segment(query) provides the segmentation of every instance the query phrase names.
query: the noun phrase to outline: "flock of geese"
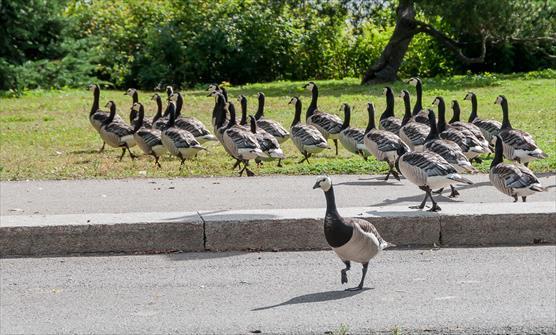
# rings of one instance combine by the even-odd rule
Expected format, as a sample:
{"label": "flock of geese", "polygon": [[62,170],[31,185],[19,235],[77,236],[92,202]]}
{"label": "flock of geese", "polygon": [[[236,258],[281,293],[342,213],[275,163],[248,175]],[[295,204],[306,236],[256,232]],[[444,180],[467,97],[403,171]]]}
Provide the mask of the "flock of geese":
{"label": "flock of geese", "polygon": [[[380,116],[378,129],[375,120],[375,105],[368,102],[368,126],[364,129],[350,127],[351,106],[344,103],[341,107],[345,119],[322,111],[318,105],[318,86],[312,81],[303,86],[313,94],[305,115],[305,123],[301,122],[302,103],[299,97],[292,97],[289,104],[294,106],[294,117],[289,129],[264,115],[265,94],[258,92],[258,108],[256,114],[247,116],[247,98],[241,94],[237,97],[241,110],[241,117],[238,123],[234,102],[228,100],[227,90],[217,85],[209,85],[208,92],[216,100],[212,112],[212,132],[198,119],[181,115],[184,97],[170,86],[166,87],[167,103],[164,109],[163,98],[158,93],[151,96],[157,105],[157,112],[152,119],[146,118],[144,105],[139,102],[137,89],[129,88],[125,94],[133,97],[128,124],[117,114],[114,100],[107,103],[108,112],[99,110],[100,90],[98,85],[89,85],[94,97],[89,119],[104,141],[101,152],[106,145],[122,149],[121,161],[127,151],[132,159],[136,158],[129,148],[136,145],[147,155],[153,156],[158,167],[160,157],[166,152],[181,159],[181,164],[206,149],[202,144],[211,141],[218,141],[235,161],[233,169],[239,168],[239,174],[255,175],[249,168],[249,162],[254,160],[258,165],[265,161],[277,160],[278,167],[285,156],[280,145],[290,138],[304,158],[299,163],[308,162],[311,156],[331,148],[326,140],[332,139],[338,155],[338,141],[349,151],[367,160],[370,155],[389,165],[385,181],[391,176],[400,181],[400,174],[426,193],[423,202],[415,208],[423,209],[430,197],[432,204],[431,211],[441,210],[431,195],[451,186],[450,198],[459,195],[453,185],[460,183],[473,184],[461,174],[477,172],[471,162],[480,162],[480,155],[495,153],[489,176],[492,183],[499,191],[514,198],[514,203],[520,196],[525,203],[527,196],[545,190],[537,178],[527,166],[530,161],[548,157],[537,145],[530,134],[512,127],[509,119],[508,100],[501,94],[494,103],[502,105],[502,121],[479,119],[477,96],[470,91],[463,99],[471,101],[471,113],[467,123],[460,120],[460,107],[457,99],[451,102],[452,118],[446,122],[446,103],[441,96],[436,97],[433,102],[437,112],[422,106],[423,87],[420,78],[411,78],[408,83],[416,87],[416,101],[412,109],[409,91],[403,89],[400,94],[404,101],[405,113],[401,120],[394,115],[394,91],[389,87],[385,87],[386,108]],[[514,162],[504,164],[504,158]]]}

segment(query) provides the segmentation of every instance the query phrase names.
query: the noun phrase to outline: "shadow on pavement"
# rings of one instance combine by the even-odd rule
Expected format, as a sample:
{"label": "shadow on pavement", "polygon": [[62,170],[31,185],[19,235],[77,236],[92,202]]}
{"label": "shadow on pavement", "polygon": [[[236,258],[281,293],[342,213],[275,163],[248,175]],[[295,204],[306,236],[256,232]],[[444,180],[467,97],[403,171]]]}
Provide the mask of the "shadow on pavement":
{"label": "shadow on pavement", "polygon": [[285,302],[279,304],[263,307],[255,308],[250,311],[259,311],[287,305],[299,304],[306,303],[312,303],[328,301],[337,300],[351,297],[373,288],[364,288],[359,291],[330,291],[322,292],[307,294],[295,297]]}

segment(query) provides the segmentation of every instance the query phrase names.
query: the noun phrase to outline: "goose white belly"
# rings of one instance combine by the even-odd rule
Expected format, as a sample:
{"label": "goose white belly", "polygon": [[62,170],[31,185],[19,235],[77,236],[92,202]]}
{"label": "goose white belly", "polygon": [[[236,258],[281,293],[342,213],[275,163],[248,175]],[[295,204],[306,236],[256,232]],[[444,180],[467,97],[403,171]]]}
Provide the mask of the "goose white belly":
{"label": "goose white belly", "polygon": [[266,155],[259,149],[253,148],[245,149],[239,148],[238,150],[237,148],[238,158],[246,160],[252,160],[258,157],[265,157]]}
{"label": "goose white belly", "polygon": [[515,160],[515,157],[519,159],[521,163],[525,163],[533,161],[538,159],[538,157],[534,157],[534,155],[541,155],[543,152],[539,149],[535,149],[534,151],[530,151],[519,149],[514,149],[513,152],[513,156],[512,160]]}
{"label": "goose white belly", "polygon": [[456,184],[457,182],[453,180],[448,178],[449,174],[448,176],[437,176],[427,177],[427,185],[432,189],[438,189],[447,187],[453,184]]}
{"label": "goose white belly", "polygon": [[366,263],[375,256],[380,253],[381,249],[378,239],[372,234],[367,233],[361,230],[360,226],[354,226],[352,237],[349,241],[340,247],[332,248],[334,251],[342,261],[352,261],[360,263]]}

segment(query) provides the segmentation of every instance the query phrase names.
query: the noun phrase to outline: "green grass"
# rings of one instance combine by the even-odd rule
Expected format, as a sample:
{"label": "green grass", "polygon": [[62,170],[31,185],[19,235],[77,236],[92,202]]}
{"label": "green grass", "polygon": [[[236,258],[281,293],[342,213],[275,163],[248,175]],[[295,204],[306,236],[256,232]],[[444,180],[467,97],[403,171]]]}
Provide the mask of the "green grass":
{"label": "green grass", "polygon": [[[166,156],[161,159],[162,169],[155,168],[151,157],[143,156],[132,162],[127,155],[121,163],[116,160],[121,150],[110,148],[101,154],[97,153],[101,143],[99,136],[89,123],[88,114],[92,100],[91,92],[84,90],[46,91],[39,90],[27,91],[19,99],[0,94],[0,168],[1,180],[103,178],[199,176],[230,176],[236,174],[231,169],[233,162],[220,145],[209,145],[210,152],[200,154],[197,159],[186,162],[186,166],[180,171],[178,160]],[[538,172],[556,171],[556,112],[556,83],[554,71],[533,74],[498,76],[466,76],[424,80],[424,104],[428,106],[436,95],[442,96],[448,101],[458,99],[463,110],[462,117],[467,120],[470,104],[462,100],[467,91],[473,90],[479,98],[479,117],[501,119],[501,106],[492,104],[498,94],[504,94],[509,100],[511,121],[514,127],[530,132],[549,158],[531,163],[532,169]],[[335,156],[333,150],[329,150],[311,159],[311,164],[296,164],[302,157],[289,140],[283,146],[287,158],[283,168],[277,168],[274,162],[268,162],[259,169],[254,167],[254,172],[259,175],[283,174],[358,173],[383,173],[387,166],[372,159],[366,162],[341,148],[339,157]],[[357,79],[318,81],[320,92],[319,104],[322,110],[340,115],[339,107],[344,101],[354,106],[352,126],[364,128],[367,122],[366,102],[373,100],[380,114],[386,105],[382,92],[383,85],[360,86]],[[252,84],[228,89],[232,98],[241,93],[249,98],[249,111],[254,114],[256,107],[256,92],[263,91],[267,97],[267,117],[278,120],[288,128],[293,115],[293,107],[287,104],[292,95],[301,96],[305,110],[310,100],[310,94],[301,88],[304,82],[274,82],[262,84]],[[185,115],[193,115],[208,125],[214,101],[202,90],[184,91]],[[127,118],[132,99],[120,91],[105,91],[101,91],[101,107],[110,99],[117,103],[119,113]],[[146,106],[148,115],[154,114],[154,104],[150,100],[151,92],[140,92],[140,99]],[[413,94],[415,89],[399,81],[393,85],[396,95],[405,87]],[[402,116],[403,106],[400,98],[396,98],[396,116]],[[491,160],[486,160],[478,167],[483,171],[487,170]],[[141,152],[138,148],[132,148],[137,155]]]}

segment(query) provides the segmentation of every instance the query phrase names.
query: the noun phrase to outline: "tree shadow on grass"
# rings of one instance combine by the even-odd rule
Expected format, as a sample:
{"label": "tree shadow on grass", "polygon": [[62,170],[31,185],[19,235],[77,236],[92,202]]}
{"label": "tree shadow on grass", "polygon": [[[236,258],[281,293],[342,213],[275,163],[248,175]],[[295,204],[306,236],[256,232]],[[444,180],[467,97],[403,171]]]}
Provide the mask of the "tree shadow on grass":
{"label": "tree shadow on grass", "polygon": [[253,309],[250,311],[258,311],[270,309],[282,306],[298,304],[323,302],[343,299],[351,297],[372,289],[373,288],[363,288],[362,290],[356,291],[329,291],[313,293],[303,295],[292,298],[284,302],[277,304]]}

